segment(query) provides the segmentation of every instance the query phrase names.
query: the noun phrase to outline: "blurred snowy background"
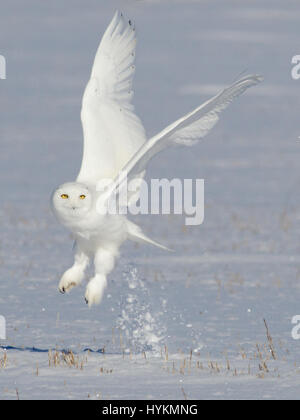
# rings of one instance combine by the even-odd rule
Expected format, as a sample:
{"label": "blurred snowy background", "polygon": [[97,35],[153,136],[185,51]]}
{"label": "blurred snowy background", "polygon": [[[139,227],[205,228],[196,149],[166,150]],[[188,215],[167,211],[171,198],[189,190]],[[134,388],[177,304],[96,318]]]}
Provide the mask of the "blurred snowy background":
{"label": "blurred snowy background", "polygon": [[[292,317],[300,312],[300,283],[299,142],[300,82],[291,78],[292,56],[300,54],[299,39],[300,5],[298,1],[259,0],[170,0],[160,1],[70,0],[45,2],[9,0],[1,4],[0,31],[0,52],[7,60],[7,79],[0,81],[0,312],[7,319],[7,340],[0,341],[0,398],[129,398],[299,398],[300,374],[300,342],[291,339]],[[220,123],[195,149],[177,149],[164,153],[151,162],[147,178],[205,178],[205,219],[202,226],[186,228],[181,216],[140,216],[139,222],[152,237],[174,247],[177,253],[171,254],[149,247],[126,244],[117,268],[112,274],[103,304],[90,310],[84,303],[83,287],[61,296],[57,289],[59,277],[72,260],[72,239],[55,220],[50,211],[49,198],[53,189],[62,182],[75,179],[80,163],[82,148],[80,117],[81,98],[99,41],[116,8],[135,21],[138,34],[137,68],[135,80],[135,106],[150,136],[210,97],[244,71],[264,74],[265,82],[245,94],[222,115]],[[268,339],[264,318],[273,340]]]}

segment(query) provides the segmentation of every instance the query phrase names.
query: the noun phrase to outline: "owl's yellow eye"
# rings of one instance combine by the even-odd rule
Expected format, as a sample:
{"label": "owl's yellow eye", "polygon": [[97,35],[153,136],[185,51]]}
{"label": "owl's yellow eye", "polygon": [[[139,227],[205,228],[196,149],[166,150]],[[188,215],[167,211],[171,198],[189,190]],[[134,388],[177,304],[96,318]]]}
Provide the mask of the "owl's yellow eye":
{"label": "owl's yellow eye", "polygon": [[86,196],[82,194],[82,196],[81,194],[79,198],[82,200],[86,198]]}
{"label": "owl's yellow eye", "polygon": [[70,197],[66,194],[62,194],[61,197],[63,199],[67,199]]}

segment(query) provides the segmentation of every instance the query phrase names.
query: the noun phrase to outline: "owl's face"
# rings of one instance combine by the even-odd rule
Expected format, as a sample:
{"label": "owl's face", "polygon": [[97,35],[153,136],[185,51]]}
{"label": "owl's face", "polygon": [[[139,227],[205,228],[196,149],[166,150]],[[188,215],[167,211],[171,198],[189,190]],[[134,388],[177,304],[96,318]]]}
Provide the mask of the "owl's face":
{"label": "owl's face", "polygon": [[68,220],[69,219],[80,219],[87,215],[87,213],[91,210],[93,202],[91,192],[87,186],[80,183],[73,182],[69,183],[62,184],[53,194],[52,201],[55,213],[61,218]]}

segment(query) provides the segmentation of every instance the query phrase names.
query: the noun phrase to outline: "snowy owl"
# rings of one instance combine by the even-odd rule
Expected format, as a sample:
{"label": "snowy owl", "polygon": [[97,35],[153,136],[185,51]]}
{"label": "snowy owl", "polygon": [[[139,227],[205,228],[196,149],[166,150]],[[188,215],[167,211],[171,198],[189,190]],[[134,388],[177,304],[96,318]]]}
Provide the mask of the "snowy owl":
{"label": "snowy owl", "polygon": [[[75,254],[73,266],[64,273],[59,284],[59,290],[63,293],[68,292],[75,286],[79,285],[84,277],[85,271],[91,260],[94,264],[94,275],[87,284],[84,301],[90,306],[100,302],[107,283],[107,276],[113,269],[121,244],[128,239],[140,242],[146,242],[165,248],[146,236],[138,226],[127,219],[124,215],[101,212],[97,211],[97,199],[105,197],[104,203],[108,203],[112,194],[119,194],[125,178],[129,180],[143,178],[147,164],[153,156],[168,146],[176,144],[192,145],[207,134],[219,119],[219,114],[238,96],[261,80],[260,76],[252,75],[243,77],[191,112],[170,125],[157,135],[147,141],[144,128],[140,120],[134,112],[132,101],[133,94],[132,83],[135,67],[136,33],[131,21],[126,21],[120,13],[116,12],[101,41],[96,54],[90,77],[83,96],[81,113],[84,141],[83,157],[80,171],[75,182],[64,183],[56,189],[52,196],[52,206],[55,214],[59,221],[72,232],[75,240]],[[99,192],[97,185],[103,179],[113,180],[104,191]],[[138,194],[130,198],[138,201]]]}

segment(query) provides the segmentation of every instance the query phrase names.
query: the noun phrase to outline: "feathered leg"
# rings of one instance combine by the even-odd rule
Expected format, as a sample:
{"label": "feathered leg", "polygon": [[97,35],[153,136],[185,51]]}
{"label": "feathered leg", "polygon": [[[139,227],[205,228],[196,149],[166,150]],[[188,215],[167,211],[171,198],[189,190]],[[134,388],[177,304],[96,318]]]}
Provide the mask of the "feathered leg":
{"label": "feathered leg", "polygon": [[99,304],[103,296],[104,291],[107,285],[107,281],[106,276],[113,270],[115,263],[115,258],[119,252],[115,249],[108,249],[100,248],[96,251],[94,260],[95,270],[95,275],[89,282],[86,289],[85,298],[86,302],[90,307],[94,304]]}
{"label": "feathered leg", "polygon": [[67,270],[63,275],[59,284],[59,291],[62,293],[68,292],[74,287],[80,284],[84,277],[85,270],[89,263],[89,257],[82,251],[78,245],[76,247],[76,251],[74,259],[74,263],[72,267]]}

